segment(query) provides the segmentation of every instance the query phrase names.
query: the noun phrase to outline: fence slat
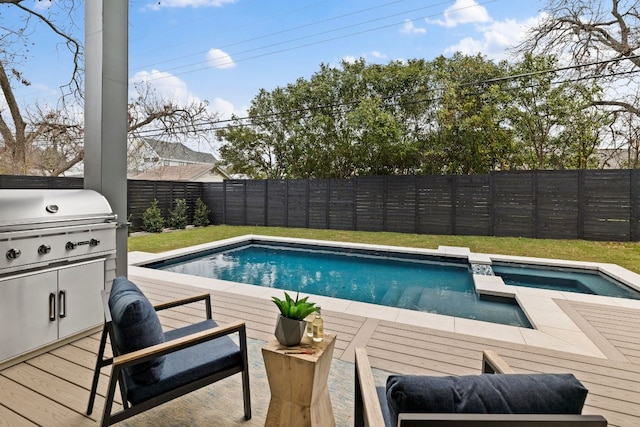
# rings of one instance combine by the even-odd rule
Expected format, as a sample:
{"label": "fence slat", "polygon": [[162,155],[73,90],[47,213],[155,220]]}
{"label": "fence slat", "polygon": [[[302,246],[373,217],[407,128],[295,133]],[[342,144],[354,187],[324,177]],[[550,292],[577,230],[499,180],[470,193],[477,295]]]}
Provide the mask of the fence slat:
{"label": "fence slat", "polygon": [[[323,228],[343,230],[389,231],[425,234],[478,235],[622,241],[640,241],[640,173],[636,170],[580,170],[576,171],[532,171],[494,172],[487,175],[408,176],[366,176],[349,179],[287,180],[227,180],[222,183],[128,180],[128,216],[134,231],[142,228],[142,215],[155,199],[165,219],[177,198],[184,198],[187,202],[187,220],[192,221],[197,198],[202,199],[210,210],[210,223],[215,224]],[[82,178],[11,176],[0,176],[0,189],[83,188]]]}

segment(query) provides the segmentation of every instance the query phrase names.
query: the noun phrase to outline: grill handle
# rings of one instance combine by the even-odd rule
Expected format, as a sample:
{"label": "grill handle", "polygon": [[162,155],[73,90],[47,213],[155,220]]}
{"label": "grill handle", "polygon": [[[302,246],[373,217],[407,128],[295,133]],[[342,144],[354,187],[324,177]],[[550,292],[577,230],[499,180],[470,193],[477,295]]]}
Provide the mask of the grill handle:
{"label": "grill handle", "polygon": [[62,318],[66,317],[66,290],[60,290],[59,293],[59,317]]}
{"label": "grill handle", "polygon": [[51,321],[55,321],[56,319],[56,294],[54,293],[50,293],[49,298],[49,320]]}

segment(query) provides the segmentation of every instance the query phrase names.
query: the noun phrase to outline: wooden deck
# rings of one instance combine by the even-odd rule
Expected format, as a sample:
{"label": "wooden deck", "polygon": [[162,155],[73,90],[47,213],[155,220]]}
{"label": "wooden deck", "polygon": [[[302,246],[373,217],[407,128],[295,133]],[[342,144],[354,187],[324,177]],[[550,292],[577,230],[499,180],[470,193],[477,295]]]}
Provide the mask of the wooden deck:
{"label": "wooden deck", "polygon": [[[366,347],[373,367],[393,372],[444,375],[474,374],[480,372],[482,349],[493,349],[519,372],[572,372],[589,390],[584,413],[604,415],[612,426],[640,426],[640,312],[620,308],[612,313],[608,307],[590,304],[563,302],[563,308],[586,329],[609,359],[591,357],[441,331],[323,310],[326,331],[339,335],[333,357],[352,362],[355,347]],[[84,416],[98,343],[98,334],[93,334],[29,359],[0,371],[0,426],[93,426],[100,415],[103,401],[99,395],[92,417]],[[272,339],[275,320],[274,305],[268,300],[213,291],[214,316],[221,324],[240,319],[246,321],[249,337],[264,340]],[[134,279],[155,303],[195,293],[203,290],[166,283]],[[180,309],[161,315],[164,327],[170,328],[196,321],[195,310]],[[104,394],[106,382],[103,377],[99,393]]]}

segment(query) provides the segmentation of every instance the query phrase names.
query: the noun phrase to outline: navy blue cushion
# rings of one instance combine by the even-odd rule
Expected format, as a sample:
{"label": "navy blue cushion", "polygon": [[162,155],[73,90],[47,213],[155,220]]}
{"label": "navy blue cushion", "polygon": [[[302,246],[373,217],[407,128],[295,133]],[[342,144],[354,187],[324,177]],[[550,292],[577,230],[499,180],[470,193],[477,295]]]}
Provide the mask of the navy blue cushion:
{"label": "navy blue cushion", "polygon": [[572,374],[497,374],[493,375],[447,376],[444,377],[391,375],[387,380],[386,393],[392,424],[396,426],[398,414],[411,412],[416,413],[481,413],[504,414],[580,414],[588,391]]}
{"label": "navy blue cushion", "polygon": [[[234,367],[242,367],[242,355],[239,347],[229,336],[224,336],[193,346],[189,347],[167,355],[165,361],[161,376],[158,381],[151,385],[144,386],[126,378],[128,390],[128,399],[133,405],[204,377]],[[166,332],[165,339],[168,341],[197,332],[203,331],[218,326],[214,320],[207,320],[202,322]]]}
{"label": "navy blue cushion", "polygon": [[[136,285],[123,276],[114,279],[109,298],[109,304],[118,351],[123,354],[138,350],[164,342],[164,334],[156,312],[153,306]],[[128,368],[127,372],[134,380],[143,384],[149,384],[159,380],[163,367],[165,356],[154,359]]]}
{"label": "navy blue cushion", "polygon": [[381,408],[383,418],[385,426],[389,426],[397,424],[397,415],[396,417],[396,421],[394,422],[391,421],[391,415],[389,411],[389,406],[387,402],[386,393],[386,388],[383,386],[376,386],[376,390],[378,398]]}

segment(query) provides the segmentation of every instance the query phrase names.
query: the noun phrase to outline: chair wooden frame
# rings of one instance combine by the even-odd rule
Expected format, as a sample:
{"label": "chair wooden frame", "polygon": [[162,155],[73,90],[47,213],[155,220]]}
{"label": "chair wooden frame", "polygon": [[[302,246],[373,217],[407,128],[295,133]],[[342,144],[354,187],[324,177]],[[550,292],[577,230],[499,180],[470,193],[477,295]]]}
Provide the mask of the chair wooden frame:
{"label": "chair wooden frame", "polygon": [[[101,426],[106,426],[116,423],[232,375],[241,373],[242,381],[244,408],[244,416],[248,421],[251,417],[251,411],[246,332],[245,322],[236,322],[190,334],[163,343],[125,354],[119,354],[115,341],[113,325],[108,303],[108,292],[102,291],[105,319],[95,368],[87,411],[87,415],[92,414],[101,368],[112,365],[109,383],[102,417]],[[237,333],[239,337],[239,345],[243,363],[178,387],[140,403],[133,405],[126,401],[127,392],[124,377],[124,369],[188,347],[194,346],[216,338]],[[212,320],[211,297],[207,292],[189,297],[155,305],[155,310],[159,311],[201,301],[205,301],[206,319]],[[111,414],[117,384],[119,384],[124,409]],[[114,357],[104,357],[107,337],[109,337]]]}
{"label": "chair wooden frame", "polygon": [[[463,414],[413,413],[411,414],[399,414],[398,421],[398,427],[490,427],[494,426],[525,427],[559,427],[563,426],[578,427],[607,427],[607,420],[599,415],[548,415],[526,414]],[[385,422],[374,379],[365,348],[355,348],[355,400],[354,427],[385,427]],[[482,368],[483,374],[491,374],[500,373],[508,374],[516,372],[494,351],[485,350],[483,354]]]}

